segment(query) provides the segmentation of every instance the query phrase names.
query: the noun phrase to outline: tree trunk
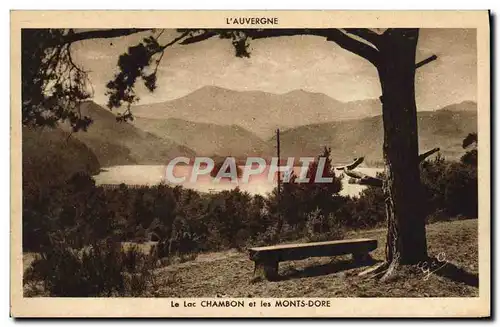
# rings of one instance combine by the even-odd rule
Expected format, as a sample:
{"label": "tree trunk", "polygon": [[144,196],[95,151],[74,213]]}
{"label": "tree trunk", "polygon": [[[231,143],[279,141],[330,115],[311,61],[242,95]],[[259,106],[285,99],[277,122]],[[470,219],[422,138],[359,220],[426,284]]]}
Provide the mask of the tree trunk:
{"label": "tree trunk", "polygon": [[384,143],[383,147],[386,178],[383,187],[386,200],[386,211],[388,227],[386,251],[386,260],[392,264],[415,264],[427,258],[427,250],[425,224],[419,168],[417,119],[415,97],[415,70],[416,48],[418,37],[418,29],[393,29],[384,35],[379,47],[380,55],[380,62],[377,66],[381,83],[384,133]]}

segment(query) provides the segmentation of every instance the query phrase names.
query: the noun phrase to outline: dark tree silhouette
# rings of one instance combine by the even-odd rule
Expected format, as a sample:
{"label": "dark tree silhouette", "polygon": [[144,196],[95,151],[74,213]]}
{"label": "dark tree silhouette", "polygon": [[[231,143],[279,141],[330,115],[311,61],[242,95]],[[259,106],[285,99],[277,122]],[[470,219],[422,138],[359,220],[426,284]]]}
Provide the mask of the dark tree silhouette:
{"label": "dark tree silhouette", "polygon": [[[378,72],[382,91],[381,96],[384,132],[384,143],[383,147],[386,179],[383,184],[385,196],[388,227],[386,259],[393,269],[399,264],[415,264],[427,258],[427,251],[424,214],[422,210],[422,191],[419,173],[419,163],[415,92],[415,73],[416,69],[436,59],[436,55],[416,63],[416,50],[419,33],[418,28],[396,29],[389,28],[382,33],[363,28],[335,29],[250,29],[178,30],[180,36],[165,44],[158,43],[161,32],[149,30],[150,35],[139,44],[129,48],[127,53],[121,55],[118,61],[119,71],[108,85],[109,109],[126,106],[127,109],[121,118],[125,120],[133,118],[130,105],[138,100],[133,90],[137,80],[141,79],[150,91],[155,90],[157,69],[167,48],[175,44],[187,45],[216,37],[231,40],[237,57],[250,57],[249,47],[250,41],[277,37],[308,35],[322,38],[327,42],[334,42],[344,49],[365,59],[375,66]],[[31,69],[38,78],[45,82],[56,80],[65,74],[66,68],[51,73],[54,69],[47,51],[54,51],[55,63],[69,63],[69,70],[75,74],[76,78],[66,77],[68,81],[77,80],[81,86],[75,90],[65,84],[53,89],[58,91],[55,102],[60,101],[69,95],[71,100],[79,100],[89,97],[83,91],[81,79],[76,76],[86,76],[83,72],[72,66],[70,47],[73,42],[94,37],[113,37],[141,32],[144,30],[127,29],[129,30],[106,30],[74,33],[74,31],[50,32],[44,45],[41,50],[34,46],[42,60],[34,66],[42,69]],[[46,110],[44,104],[48,101],[38,101],[42,87],[36,87],[36,94],[24,94],[24,82],[29,83],[23,71],[23,119],[34,113],[36,123],[46,123],[38,118],[38,110]],[[53,119],[69,119],[77,130],[81,121],[87,122],[86,117],[73,116],[74,110],[65,108],[61,104],[55,112],[51,112]],[[34,101],[35,105],[43,109],[33,110],[33,105],[28,101]],[[30,106],[24,107],[25,100]]]}
{"label": "dark tree silhouette", "polygon": [[464,139],[462,145],[463,149],[465,149],[474,144],[477,145],[478,140],[477,139],[477,133],[469,133]]}
{"label": "dark tree silhouette", "polygon": [[464,139],[462,145],[463,149],[466,149],[472,147],[472,149],[468,150],[461,158],[461,162],[474,166],[477,166],[478,157],[477,150],[478,141],[477,137],[477,133],[469,133]]}
{"label": "dark tree silhouette", "polygon": [[79,106],[81,102],[91,98],[93,94],[93,90],[89,80],[87,72],[73,61],[71,49],[72,44],[79,41],[98,38],[112,38],[137,33],[141,30],[133,29],[113,29],[76,32],[72,29],[21,29],[21,70],[22,92],[22,126],[54,126],[60,121],[69,121],[74,131],[85,130],[92,122],[90,118],[81,114]]}

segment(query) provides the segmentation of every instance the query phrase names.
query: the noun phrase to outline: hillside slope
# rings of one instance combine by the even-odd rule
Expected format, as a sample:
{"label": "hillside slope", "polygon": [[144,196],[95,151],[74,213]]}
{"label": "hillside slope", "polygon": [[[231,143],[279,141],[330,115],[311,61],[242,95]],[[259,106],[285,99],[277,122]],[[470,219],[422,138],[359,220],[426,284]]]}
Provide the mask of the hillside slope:
{"label": "hillside slope", "polygon": [[[283,156],[289,157],[308,156],[317,156],[325,145],[332,148],[332,156],[335,162],[348,162],[356,157],[363,156],[369,161],[382,161],[383,129],[382,116],[377,116],[363,119],[302,126],[283,131],[281,135],[281,144]],[[422,152],[435,147],[440,147],[443,155],[451,159],[456,159],[463,155],[462,142],[463,138],[469,133],[477,131],[477,116],[475,111],[463,111],[440,110],[434,111],[418,112],[419,147]],[[275,142],[273,137],[270,142]]]}
{"label": "hillside slope", "polygon": [[[399,272],[390,283],[380,283],[377,279],[357,276],[369,266],[356,266],[349,255],[333,257],[310,258],[298,261],[282,262],[279,266],[280,279],[273,282],[266,281],[254,283],[250,282],[253,276],[254,262],[248,259],[248,255],[235,250],[215,253],[200,254],[195,260],[159,268],[157,272],[159,283],[158,287],[151,290],[152,296],[165,297],[247,297],[270,298],[307,297],[341,298],[350,297],[475,297],[479,295],[478,282],[478,249],[477,218],[459,221],[435,223],[427,226],[427,236],[429,255],[434,257],[441,253],[446,255],[446,266],[427,275],[417,268]],[[345,239],[368,238],[378,239],[378,248],[370,253],[377,262],[383,262],[385,255],[386,229],[375,229],[350,232]]]}
{"label": "hillside slope", "polygon": [[191,157],[195,155],[194,151],[184,146],[178,144],[168,139],[161,138],[138,128],[129,123],[117,122],[115,115],[108,110],[92,102],[84,102],[81,108],[82,114],[89,116],[94,120],[87,132],[83,132],[74,133],[73,137],[85,143],[97,156],[102,166],[120,165],[127,164],[165,164],[168,160],[178,156],[186,156]]}
{"label": "hillside slope", "polygon": [[52,129],[48,128],[42,129],[34,129],[22,127],[22,156],[23,192],[28,192],[33,187],[55,185],[68,179],[75,173],[82,172],[93,174],[99,172],[100,164],[96,155],[85,144],[78,140],[69,136],[69,134],[58,128]]}
{"label": "hillside slope", "polygon": [[170,139],[179,144],[195,151],[198,155],[209,156],[233,156],[241,158],[245,158],[249,156],[269,156],[273,154],[273,149],[271,145],[254,134],[239,126],[235,125],[219,125],[207,123],[194,122],[171,118],[166,120],[142,118],[137,118],[133,121],[135,126],[163,138]]}

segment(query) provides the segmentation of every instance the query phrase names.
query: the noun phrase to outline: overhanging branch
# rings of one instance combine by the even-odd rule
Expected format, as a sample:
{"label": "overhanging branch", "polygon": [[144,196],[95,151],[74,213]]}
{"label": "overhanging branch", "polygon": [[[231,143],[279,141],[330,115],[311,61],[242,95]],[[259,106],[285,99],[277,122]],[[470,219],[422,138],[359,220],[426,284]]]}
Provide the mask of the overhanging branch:
{"label": "overhanging branch", "polygon": [[150,29],[104,29],[102,30],[95,30],[76,33],[71,29],[68,34],[64,36],[62,40],[54,40],[58,44],[62,44],[60,43],[66,44],[89,39],[104,38],[113,38],[130,35],[142,32],[152,30]]}
{"label": "overhanging branch", "polygon": [[336,43],[341,47],[351,52],[360,56],[369,61],[376,66],[378,65],[378,51],[372,47],[360,41],[354,39],[349,36],[343,32],[339,29],[327,29],[328,33],[327,40],[332,41]]}
{"label": "overhanging branch", "polygon": [[[206,31],[202,31],[202,33],[190,36],[181,42],[179,44],[186,45],[203,41],[213,37],[217,35],[217,33],[218,32],[205,30]],[[188,33],[193,33],[188,30],[181,29],[183,30],[178,30],[179,32]]]}
{"label": "overhanging branch", "polygon": [[[221,35],[227,38],[228,33],[233,32],[237,32],[243,34],[247,37],[254,40],[266,38],[289,36],[294,36],[307,35],[324,37],[329,41],[335,42],[344,49],[358,55],[376,65],[378,61],[378,51],[373,47],[365,43],[355,39],[345,33],[340,29],[239,29],[229,30],[199,30],[201,34],[196,34],[183,40],[180,44],[190,44],[203,41],[215,36]],[[362,34],[368,37],[367,42],[370,39],[374,40],[374,35],[378,35],[373,32],[362,31],[365,29],[355,29],[360,30],[352,33],[353,35]],[[188,31],[186,30],[178,30],[181,31]],[[192,30],[194,33],[196,30]]]}
{"label": "overhanging branch", "polygon": [[371,30],[367,28],[346,28],[348,29],[344,29],[347,33],[355,35],[367,41],[377,47],[380,41],[380,35]]}
{"label": "overhanging branch", "polygon": [[419,162],[421,162],[425,160],[426,158],[439,151],[441,149],[436,147],[424,153],[419,155]]}

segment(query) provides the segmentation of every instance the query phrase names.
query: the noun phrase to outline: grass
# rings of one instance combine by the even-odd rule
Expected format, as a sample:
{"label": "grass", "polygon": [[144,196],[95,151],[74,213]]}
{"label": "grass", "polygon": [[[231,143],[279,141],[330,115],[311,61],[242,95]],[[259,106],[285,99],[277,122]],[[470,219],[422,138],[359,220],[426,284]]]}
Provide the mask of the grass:
{"label": "grass", "polygon": [[[427,234],[429,255],[446,260],[446,266],[428,275],[416,267],[404,268],[396,273],[390,281],[384,283],[377,280],[357,276],[368,267],[354,267],[349,256],[330,258],[310,258],[305,260],[279,263],[280,280],[272,282],[267,281],[256,283],[251,282],[254,267],[247,254],[233,250],[219,253],[201,254],[193,261],[161,268],[156,271],[160,281],[158,289],[154,291],[155,296],[166,297],[214,297],[218,296],[237,297],[475,297],[480,294],[477,286],[478,260],[477,219],[435,223],[427,226]],[[362,238],[366,237],[378,239],[379,247],[371,254],[376,261],[384,260],[385,236],[385,229],[350,232],[345,238]]]}
{"label": "grass", "polygon": [[[144,294],[159,297],[474,297],[478,296],[478,258],[477,219],[433,223],[427,226],[427,235],[429,255],[440,259],[445,266],[431,273],[426,273],[416,267],[405,267],[394,274],[390,281],[386,282],[358,276],[360,272],[365,271],[368,267],[354,266],[350,256],[342,256],[331,258],[310,258],[305,260],[280,263],[279,270],[280,277],[278,281],[252,282],[254,263],[248,259],[248,253],[235,250],[221,252],[200,254],[192,260],[183,262],[183,260],[171,261],[169,265],[155,269],[155,285]],[[350,232],[345,236],[346,239],[363,238],[373,238],[378,240],[378,248],[371,253],[373,258],[380,262],[384,260],[385,238],[386,229],[379,229]],[[25,268],[33,260],[34,254],[24,253]],[[142,246],[144,253],[149,252],[150,244],[146,244]]]}

